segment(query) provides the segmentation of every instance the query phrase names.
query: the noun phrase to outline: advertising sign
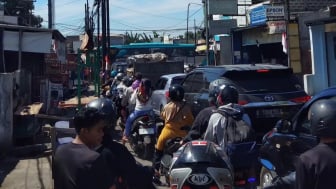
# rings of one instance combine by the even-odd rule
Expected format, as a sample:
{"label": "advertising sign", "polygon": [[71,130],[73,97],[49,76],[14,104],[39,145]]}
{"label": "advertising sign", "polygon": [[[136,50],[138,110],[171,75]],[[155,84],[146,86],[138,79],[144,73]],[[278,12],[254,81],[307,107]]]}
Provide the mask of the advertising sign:
{"label": "advertising sign", "polygon": [[266,9],[266,15],[268,18],[271,17],[280,17],[284,18],[285,13],[284,12],[284,6],[267,6]]}
{"label": "advertising sign", "polygon": [[238,11],[237,0],[208,0],[208,14],[213,15],[230,15],[228,16],[237,15],[238,13]]}
{"label": "advertising sign", "polygon": [[237,20],[235,19],[230,19],[226,20],[210,20],[209,23],[209,35],[224,34],[230,34],[231,29],[237,27]]}
{"label": "advertising sign", "polygon": [[269,34],[274,34],[286,32],[286,22],[284,21],[268,21],[267,23],[269,30]]}
{"label": "advertising sign", "polygon": [[255,8],[250,11],[250,24],[253,25],[260,25],[265,24],[267,20],[266,13],[266,6],[264,5],[260,6],[259,6]]}

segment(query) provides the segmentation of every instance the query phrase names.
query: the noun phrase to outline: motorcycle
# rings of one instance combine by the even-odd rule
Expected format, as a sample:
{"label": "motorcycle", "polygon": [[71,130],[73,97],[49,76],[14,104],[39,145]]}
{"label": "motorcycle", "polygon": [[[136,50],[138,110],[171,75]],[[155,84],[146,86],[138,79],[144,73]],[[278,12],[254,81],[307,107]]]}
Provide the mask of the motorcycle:
{"label": "motorcycle", "polygon": [[[273,177],[275,178],[268,177],[269,180],[267,185],[262,185],[263,189],[294,189],[295,187],[295,171],[292,171],[282,177],[278,176]],[[269,161],[261,158],[260,160],[259,160],[262,166],[270,172],[276,172],[274,165]]]}
{"label": "motorcycle", "polygon": [[153,157],[155,148],[156,138],[156,122],[155,117],[152,116],[154,115],[146,115],[138,117],[133,123],[132,126],[131,134],[129,138],[129,142],[131,147],[136,154],[140,157],[147,160],[151,160]]}
{"label": "motorcycle", "polygon": [[181,143],[182,139],[181,137],[175,137],[177,138],[170,139],[166,142],[165,146],[161,160],[160,165],[160,174],[164,176],[165,180],[167,185],[170,186],[169,170],[173,161],[174,154],[181,146],[180,141]]}
{"label": "motorcycle", "polygon": [[187,143],[180,147],[174,154],[168,174],[169,174],[169,181],[171,188],[181,189],[184,188],[211,188],[222,189],[233,188],[234,184],[234,175],[233,168],[226,154],[222,151],[220,147],[213,142],[200,140],[195,140]]}
{"label": "motorcycle", "polygon": [[290,126],[287,120],[280,120],[273,129],[264,135],[260,149],[259,160],[262,165],[260,173],[260,184],[261,188],[265,188],[271,185],[277,180],[282,178],[286,178],[294,172],[295,172],[295,165],[298,159],[299,155],[309,149],[316,144],[312,142],[310,144],[307,139],[303,136],[297,136],[292,133],[288,133],[287,131]]}

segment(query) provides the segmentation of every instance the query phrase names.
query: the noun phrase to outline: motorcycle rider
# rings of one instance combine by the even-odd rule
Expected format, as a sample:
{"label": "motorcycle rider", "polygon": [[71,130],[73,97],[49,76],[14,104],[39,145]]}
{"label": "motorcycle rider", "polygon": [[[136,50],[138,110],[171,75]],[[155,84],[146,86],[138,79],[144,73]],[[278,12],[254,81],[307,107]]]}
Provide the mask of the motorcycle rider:
{"label": "motorcycle rider", "polygon": [[[146,188],[153,189],[152,178],[153,173],[150,167],[144,167],[138,164],[132,155],[125,146],[115,141],[114,141],[109,128],[114,128],[114,126],[110,123],[115,124],[116,114],[113,103],[110,99],[104,98],[100,98],[90,102],[86,105],[86,109],[90,109],[99,112],[107,118],[107,122],[108,126],[104,128],[104,135],[103,140],[101,145],[95,148],[97,152],[99,152],[103,158],[107,162],[107,166],[112,173],[114,173],[115,177],[114,181],[116,189],[141,189]],[[100,188],[98,187],[91,187],[94,188]]]}
{"label": "motorcycle rider", "polygon": [[132,84],[132,86],[133,90],[137,89],[139,86],[143,77],[141,73],[140,72],[136,72],[134,76],[135,78],[135,80]]}
{"label": "motorcycle rider", "polygon": [[161,117],[164,121],[164,127],[159,135],[157,143],[155,147],[155,151],[153,163],[153,167],[156,175],[153,179],[153,183],[161,184],[159,177],[160,162],[163,155],[163,151],[166,141],[173,138],[180,137],[185,137],[188,132],[184,128],[189,127],[193,124],[194,118],[191,109],[183,100],[184,96],[184,90],[182,86],[178,84],[175,84],[169,87],[168,96],[170,98],[170,102],[165,105],[161,113]]}
{"label": "motorcycle rider", "polygon": [[127,142],[130,135],[131,134],[132,124],[136,118],[145,115],[149,114],[150,116],[153,111],[152,102],[151,94],[152,96],[152,89],[151,82],[150,80],[145,78],[141,80],[139,87],[134,91],[130,99],[130,103],[133,104],[135,103],[135,108],[134,110],[127,119],[126,122],[124,134],[122,139],[123,143]]}
{"label": "motorcycle rider", "polygon": [[208,100],[209,103],[209,107],[207,107],[200,111],[197,115],[194,122],[193,123],[190,130],[187,135],[188,136],[185,136],[181,142],[181,144],[183,144],[193,140],[196,140],[202,138],[208,126],[208,124],[210,117],[212,114],[215,109],[216,111],[216,97],[214,93],[212,92],[210,92]]}
{"label": "motorcycle rider", "polygon": [[122,129],[124,129],[124,125],[126,122],[128,116],[130,112],[133,112],[134,106],[134,105],[129,103],[129,100],[134,91],[132,87],[131,86],[133,82],[133,81],[132,77],[128,76],[125,76],[122,81],[126,88],[124,90],[123,94],[121,98],[121,104],[122,110],[121,109],[122,123],[123,124]]}
{"label": "motorcycle rider", "polygon": [[[228,111],[234,113],[239,113],[243,112],[243,108],[239,105],[238,104],[238,96],[239,98],[238,92],[236,88],[230,85],[223,84],[223,85],[214,88],[215,92],[213,93],[217,93],[217,101],[218,111]],[[207,129],[205,133],[204,140],[208,140],[216,143],[224,149],[226,144],[225,145],[224,132],[224,127],[227,120],[226,116],[222,115],[221,113],[215,112],[210,117],[209,123]],[[251,121],[248,115],[244,113],[242,119],[251,126]]]}
{"label": "motorcycle rider", "polygon": [[95,150],[102,142],[104,133],[103,131],[105,126],[109,123],[110,112],[105,109],[98,110],[91,108],[85,108],[83,112],[78,112],[74,118],[74,124],[76,133],[76,137],[71,143],[63,144],[57,147],[53,161],[52,168],[55,189],[71,189],[100,188],[104,189],[115,187],[114,178],[116,178],[116,174],[109,169],[107,161],[97,152]]}
{"label": "motorcycle rider", "polygon": [[322,99],[318,100],[312,104],[309,110],[308,115],[308,120],[310,120],[312,134],[318,137],[320,140],[319,144],[313,148],[300,155],[299,159],[296,165],[296,189],[318,189],[333,188],[335,182],[336,174],[335,169],[336,171],[336,98],[331,98],[329,99]]}

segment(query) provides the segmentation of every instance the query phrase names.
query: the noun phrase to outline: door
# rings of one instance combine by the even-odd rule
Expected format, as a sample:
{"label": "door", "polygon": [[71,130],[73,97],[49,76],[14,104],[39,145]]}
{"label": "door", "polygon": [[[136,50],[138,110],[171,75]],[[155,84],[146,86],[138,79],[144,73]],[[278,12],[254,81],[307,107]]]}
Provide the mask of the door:
{"label": "door", "polygon": [[336,32],[328,32],[330,33],[326,33],[327,41],[326,39],[327,51],[327,60],[328,80],[329,85],[327,86],[335,86],[336,84],[336,73],[335,75],[336,67]]}

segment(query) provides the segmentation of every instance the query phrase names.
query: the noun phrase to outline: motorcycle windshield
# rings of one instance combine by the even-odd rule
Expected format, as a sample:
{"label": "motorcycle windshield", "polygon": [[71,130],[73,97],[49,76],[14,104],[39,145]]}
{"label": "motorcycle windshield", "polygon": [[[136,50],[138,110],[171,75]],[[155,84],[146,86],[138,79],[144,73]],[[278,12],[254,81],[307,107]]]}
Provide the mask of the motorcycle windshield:
{"label": "motorcycle windshield", "polygon": [[210,144],[206,145],[192,145],[190,144],[185,146],[185,147],[181,152],[178,157],[176,164],[184,165],[199,164],[206,164],[207,166],[220,167],[227,167],[227,165],[223,158],[222,154],[221,154],[215,146]]}

